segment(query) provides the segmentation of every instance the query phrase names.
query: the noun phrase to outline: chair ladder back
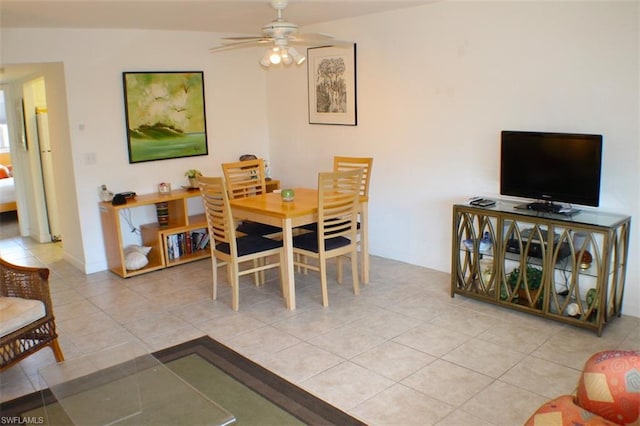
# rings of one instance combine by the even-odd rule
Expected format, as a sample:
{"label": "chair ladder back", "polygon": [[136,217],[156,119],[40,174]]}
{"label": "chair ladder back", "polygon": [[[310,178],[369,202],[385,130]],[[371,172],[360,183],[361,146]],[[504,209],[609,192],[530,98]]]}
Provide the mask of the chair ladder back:
{"label": "chair ladder back", "polygon": [[235,250],[235,244],[230,243],[235,240],[235,233],[234,224],[229,206],[229,200],[223,177],[206,177],[200,176],[198,181],[204,205],[211,242],[211,247],[215,248],[216,243],[229,243],[232,250]]}
{"label": "chair ladder back", "polygon": [[242,198],[266,193],[266,175],[265,171],[264,160],[260,159],[251,160],[228,163],[223,163],[222,167],[228,193],[230,199]]}
{"label": "chair ladder back", "polygon": [[360,195],[368,197],[373,159],[372,157],[355,157],[335,156],[333,168],[334,171],[344,171],[358,169],[362,169],[362,176],[360,188]]}
{"label": "chair ladder back", "polygon": [[320,173],[318,180],[318,215],[319,219],[318,228],[319,236],[325,240],[341,236],[355,240],[357,229],[357,216],[360,192],[360,183],[362,179],[362,171],[360,167],[342,172]]}

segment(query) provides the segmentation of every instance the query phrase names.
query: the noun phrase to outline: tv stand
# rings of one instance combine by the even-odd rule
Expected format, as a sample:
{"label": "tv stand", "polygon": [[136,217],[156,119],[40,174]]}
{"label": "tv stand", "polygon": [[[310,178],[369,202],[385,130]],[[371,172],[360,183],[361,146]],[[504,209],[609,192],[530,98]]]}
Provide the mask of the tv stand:
{"label": "tv stand", "polygon": [[533,210],[520,208],[517,203],[501,200],[491,209],[461,203],[453,206],[453,222],[451,276],[451,296],[458,294],[512,309],[594,330],[600,335],[605,325],[621,314],[624,291],[629,240],[630,216],[585,210],[575,218],[558,214],[541,214]]}

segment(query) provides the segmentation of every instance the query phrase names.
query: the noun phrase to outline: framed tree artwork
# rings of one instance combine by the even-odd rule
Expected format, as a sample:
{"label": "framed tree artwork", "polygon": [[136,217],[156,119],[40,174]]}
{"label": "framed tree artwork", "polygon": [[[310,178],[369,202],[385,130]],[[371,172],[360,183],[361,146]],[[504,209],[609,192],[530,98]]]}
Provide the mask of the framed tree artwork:
{"label": "framed tree artwork", "polygon": [[123,72],[123,79],[127,137],[129,156],[129,163],[134,163],[184,157],[208,155],[204,93],[203,71],[188,71],[186,72]]}
{"label": "framed tree artwork", "polygon": [[357,125],[356,76],[356,43],[344,47],[338,46],[307,48],[308,76],[309,124]]}

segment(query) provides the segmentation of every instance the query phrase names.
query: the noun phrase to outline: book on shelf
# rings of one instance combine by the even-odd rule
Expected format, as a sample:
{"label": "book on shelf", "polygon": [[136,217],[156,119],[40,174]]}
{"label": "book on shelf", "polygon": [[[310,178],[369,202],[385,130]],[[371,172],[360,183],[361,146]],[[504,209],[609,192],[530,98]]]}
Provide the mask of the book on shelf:
{"label": "book on shelf", "polygon": [[167,252],[169,260],[177,259],[185,255],[191,254],[197,251],[206,249],[209,244],[209,235],[206,229],[198,229],[196,230],[167,235],[166,238]]}
{"label": "book on shelf", "polygon": [[206,249],[209,245],[210,239],[210,237],[208,233],[205,233],[198,246],[198,250],[202,250]]}

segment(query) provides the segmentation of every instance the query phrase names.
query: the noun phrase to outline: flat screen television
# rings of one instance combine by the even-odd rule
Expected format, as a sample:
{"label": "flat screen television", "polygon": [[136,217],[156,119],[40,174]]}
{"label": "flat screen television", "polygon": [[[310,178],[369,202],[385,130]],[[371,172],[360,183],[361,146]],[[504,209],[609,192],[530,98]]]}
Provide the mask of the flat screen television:
{"label": "flat screen television", "polygon": [[500,186],[500,193],[504,195],[533,199],[537,201],[525,205],[528,209],[559,212],[564,208],[556,202],[591,206],[599,206],[600,193],[602,145],[602,135],[589,134],[557,133],[522,131],[506,131],[501,131]]}

